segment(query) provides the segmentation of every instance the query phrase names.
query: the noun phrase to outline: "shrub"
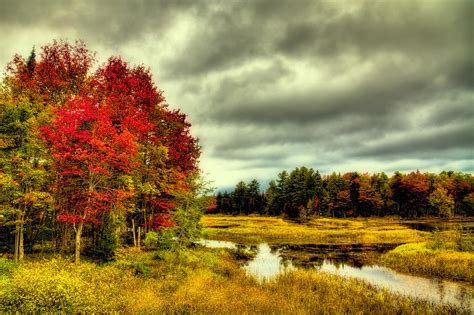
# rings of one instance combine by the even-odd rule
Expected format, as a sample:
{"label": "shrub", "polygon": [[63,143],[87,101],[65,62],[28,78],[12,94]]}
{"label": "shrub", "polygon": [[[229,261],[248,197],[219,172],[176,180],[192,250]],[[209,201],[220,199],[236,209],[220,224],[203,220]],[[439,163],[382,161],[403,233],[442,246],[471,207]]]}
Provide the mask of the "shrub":
{"label": "shrub", "polygon": [[173,248],[175,244],[175,240],[174,235],[171,229],[162,228],[159,232],[151,232],[147,233],[144,242],[145,248],[150,250],[155,249],[169,250]]}
{"label": "shrub", "polygon": [[193,243],[199,240],[201,233],[202,227],[200,223],[201,218],[203,213],[203,208],[198,205],[194,205],[186,208],[178,208],[175,214],[175,219],[177,226],[173,228],[177,242],[178,247],[181,248],[188,247]]}
{"label": "shrub", "polygon": [[34,312],[107,312],[123,310],[126,306],[124,299],[120,297],[120,292],[132,278],[131,274],[115,268],[98,268],[93,264],[84,263],[78,266],[61,259],[53,259],[49,261],[44,261],[22,264],[12,272],[11,276],[4,279],[0,278],[0,310],[7,312],[29,313]]}
{"label": "shrub", "polygon": [[133,265],[133,266],[136,275],[147,277],[150,276],[151,272],[150,268],[143,263],[141,262],[139,262]]}
{"label": "shrub", "polygon": [[447,244],[446,243],[441,234],[438,228],[436,227],[432,233],[431,232],[432,239],[426,244],[427,248],[434,250],[439,250],[446,249]]}
{"label": "shrub", "polygon": [[9,275],[18,265],[17,263],[11,260],[4,258],[0,258],[0,276],[5,275]]}
{"label": "shrub", "polygon": [[460,225],[459,227],[455,229],[455,242],[458,250],[461,251],[474,251],[474,234],[473,232],[468,230],[464,231]]}
{"label": "shrub", "polygon": [[8,288],[0,301],[7,309],[23,312],[62,311],[69,312],[79,309],[83,304],[81,300],[86,284],[76,277],[73,277],[68,271],[52,266],[54,268],[21,268],[13,275]]}
{"label": "shrub", "polygon": [[108,214],[103,214],[103,223],[95,229],[93,237],[94,241],[91,247],[87,249],[85,253],[89,256],[97,259],[103,262],[107,262],[111,261],[115,259],[115,253],[118,247],[118,237],[115,232],[116,228],[116,225],[112,217]]}

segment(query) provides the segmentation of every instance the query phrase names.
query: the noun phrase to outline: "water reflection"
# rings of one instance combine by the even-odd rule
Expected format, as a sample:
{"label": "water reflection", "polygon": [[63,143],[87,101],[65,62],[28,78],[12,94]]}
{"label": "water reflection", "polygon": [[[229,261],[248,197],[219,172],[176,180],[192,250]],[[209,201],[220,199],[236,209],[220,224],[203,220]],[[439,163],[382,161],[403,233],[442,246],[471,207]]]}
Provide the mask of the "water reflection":
{"label": "water reflection", "polygon": [[346,277],[351,277],[364,280],[374,285],[386,288],[394,292],[409,296],[416,297],[431,301],[437,303],[450,303],[470,309],[474,311],[474,288],[467,284],[441,280],[437,279],[431,279],[398,273],[391,269],[376,265],[357,268],[342,264],[338,266],[329,261],[324,261],[320,267],[317,267],[318,270]]}
{"label": "water reflection", "polygon": [[249,274],[262,281],[270,280],[280,274],[294,269],[294,267],[290,261],[282,259],[279,254],[278,250],[272,251],[268,244],[262,243],[257,246],[257,253],[254,259],[250,261],[243,267],[247,272]]}
{"label": "water reflection", "polygon": [[[301,255],[313,263],[303,265],[304,268],[313,268],[319,271],[360,279],[379,287],[388,289],[393,292],[412,297],[420,298],[437,303],[449,303],[469,309],[474,313],[474,287],[468,283],[447,281],[408,275],[399,273],[391,269],[377,265],[364,265],[361,261],[357,261],[356,266],[347,265],[352,259],[345,262],[341,259],[341,255],[337,254],[337,259],[321,259],[320,253],[312,259],[307,257],[312,253],[301,252]],[[297,269],[293,261],[294,259],[286,259],[281,256],[280,248],[271,248],[268,244],[264,243],[254,246],[238,245],[232,242],[207,240],[201,240],[199,243],[205,246],[215,248],[228,248],[235,249],[241,247],[256,252],[256,256],[243,266],[247,273],[260,281],[268,281],[282,273]],[[330,251],[326,254],[331,256]]]}
{"label": "water reflection", "polygon": [[238,245],[233,242],[226,241],[222,241],[210,240],[202,239],[197,242],[197,243],[206,247],[213,248],[223,248],[236,249]]}

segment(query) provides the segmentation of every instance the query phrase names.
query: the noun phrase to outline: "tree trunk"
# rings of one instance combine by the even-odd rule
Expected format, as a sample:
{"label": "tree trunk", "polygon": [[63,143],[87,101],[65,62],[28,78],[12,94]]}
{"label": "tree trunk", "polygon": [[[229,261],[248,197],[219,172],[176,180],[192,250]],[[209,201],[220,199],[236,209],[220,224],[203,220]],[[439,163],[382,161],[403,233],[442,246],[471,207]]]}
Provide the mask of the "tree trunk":
{"label": "tree trunk", "polygon": [[134,247],[137,247],[137,242],[135,228],[135,223],[133,218],[132,221],[132,229],[133,237]]}
{"label": "tree trunk", "polygon": [[19,261],[23,260],[24,256],[24,228],[23,217],[22,220],[20,223],[19,238],[18,251],[19,251],[18,255],[18,259]]}
{"label": "tree trunk", "polygon": [[80,263],[81,242],[81,237],[83,226],[83,221],[82,221],[78,223],[78,226],[76,231],[75,246],[75,263],[78,264]]}
{"label": "tree trunk", "polygon": [[20,224],[16,223],[15,232],[15,236],[14,253],[14,260],[17,261],[18,261],[19,257],[19,225]]}
{"label": "tree trunk", "polygon": [[140,248],[141,238],[141,228],[139,225],[138,230],[138,236],[137,247]]}
{"label": "tree trunk", "polygon": [[65,225],[61,228],[63,228],[61,247],[61,253],[63,253],[67,252],[68,247],[69,231],[69,225]]}

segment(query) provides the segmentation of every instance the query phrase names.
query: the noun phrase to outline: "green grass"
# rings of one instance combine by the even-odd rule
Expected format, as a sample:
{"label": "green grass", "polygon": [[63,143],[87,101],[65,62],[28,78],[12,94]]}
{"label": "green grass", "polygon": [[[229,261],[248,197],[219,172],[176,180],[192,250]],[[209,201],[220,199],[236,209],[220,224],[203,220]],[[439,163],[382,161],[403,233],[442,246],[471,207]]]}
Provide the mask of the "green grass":
{"label": "green grass", "polygon": [[388,244],[399,244],[413,242],[420,242],[429,239],[431,233],[412,230],[400,224],[400,220],[392,218],[368,218],[346,219],[315,218],[304,224],[292,222],[276,217],[238,216],[208,215],[203,217],[201,222],[204,226],[204,237],[210,239],[223,240],[246,243],[257,243],[264,241],[270,244],[352,244],[356,243],[371,244],[377,243]]}
{"label": "green grass", "polygon": [[302,270],[283,275],[271,282],[260,283],[245,274],[235,259],[233,253],[226,250],[216,250],[198,248],[180,252],[142,252],[134,250],[124,250],[120,252],[118,261],[101,266],[91,263],[82,263],[78,266],[61,259],[27,261],[10,268],[0,279],[0,312],[36,312],[59,311],[70,312],[181,313],[216,314],[347,314],[394,314],[398,313],[445,314],[463,311],[449,306],[435,306],[422,301],[403,297],[380,290],[361,281],[347,280],[334,275]]}
{"label": "green grass", "polygon": [[382,259],[383,264],[396,270],[409,273],[413,273],[433,277],[437,277],[446,279],[467,281],[474,284],[474,252],[462,251],[457,250],[452,242],[448,242],[441,248],[433,248],[433,242],[426,242],[402,245],[383,255]]}

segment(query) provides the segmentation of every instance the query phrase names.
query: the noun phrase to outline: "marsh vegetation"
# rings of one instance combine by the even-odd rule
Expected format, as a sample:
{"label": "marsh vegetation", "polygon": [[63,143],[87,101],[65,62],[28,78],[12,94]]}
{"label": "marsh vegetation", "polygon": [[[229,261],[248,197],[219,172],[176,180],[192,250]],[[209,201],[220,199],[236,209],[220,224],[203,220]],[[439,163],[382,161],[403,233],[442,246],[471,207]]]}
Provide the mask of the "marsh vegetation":
{"label": "marsh vegetation", "polygon": [[[260,244],[246,247],[257,251],[260,261],[253,261],[248,265],[260,263],[261,273],[256,266],[251,270],[257,278],[273,276],[295,269],[314,270],[336,274],[340,276],[360,279],[391,291],[440,303],[451,303],[473,309],[474,289],[473,283],[474,269],[473,234],[470,228],[472,221],[468,218],[458,219],[448,223],[437,219],[412,221],[408,224],[403,220],[394,218],[342,219],[314,218],[303,224],[275,217],[254,217],[204,216],[203,221],[205,226],[204,236],[221,241],[215,245],[228,247],[235,246],[234,242],[241,244]],[[413,230],[409,227],[422,226],[425,231],[428,225],[434,226],[433,232]],[[444,231],[440,232],[436,225],[441,225]],[[265,246],[272,249],[271,253],[264,250]],[[279,263],[275,261],[275,256],[279,257]],[[264,262],[264,256],[270,257]]]}
{"label": "marsh vegetation", "polygon": [[220,314],[225,313],[329,313],[333,314],[352,313],[380,313],[384,314],[403,313],[445,314],[464,311],[456,306],[434,304],[422,300],[391,293],[356,279],[344,279],[332,274],[303,270],[281,274],[271,281],[261,282],[247,275],[236,261],[233,252],[225,249],[197,248],[178,252],[161,251],[141,252],[134,250],[121,251],[117,262],[101,265],[83,262],[79,266],[60,258],[49,260],[31,260],[18,265],[2,259],[0,282],[0,310],[26,312],[45,311],[104,312],[119,311],[129,313],[150,312]]}

